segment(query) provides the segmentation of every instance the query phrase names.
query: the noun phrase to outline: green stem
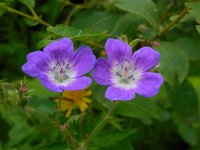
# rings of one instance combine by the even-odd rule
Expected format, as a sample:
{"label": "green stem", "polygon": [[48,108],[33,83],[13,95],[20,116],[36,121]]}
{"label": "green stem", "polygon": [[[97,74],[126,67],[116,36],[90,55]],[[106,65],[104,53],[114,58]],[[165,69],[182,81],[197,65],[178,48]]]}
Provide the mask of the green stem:
{"label": "green stem", "polygon": [[78,40],[80,41],[90,45],[93,46],[103,49],[105,48],[101,45],[90,41],[82,40]]}
{"label": "green stem", "polygon": [[69,25],[67,24],[69,24],[72,17],[76,12],[84,8],[88,8],[88,6],[83,4],[84,5],[74,5],[71,3],[67,3],[68,5],[72,5],[73,7],[73,8],[69,13],[65,22],[65,24]]}
{"label": "green stem", "polygon": [[28,5],[27,6],[28,8],[34,17],[38,17],[38,16],[34,9]]}
{"label": "green stem", "polygon": [[55,125],[60,125],[58,124],[60,123],[56,122],[47,116],[38,111],[33,108],[27,106],[26,105],[25,110],[31,111],[29,112],[33,112],[45,119],[49,121],[50,122]]}
{"label": "green stem", "polygon": [[66,22],[65,20],[65,24],[69,25],[71,19],[74,13],[76,13],[79,9],[76,7],[74,7],[70,12],[67,17]]}
{"label": "green stem", "polygon": [[59,100],[57,106],[57,111],[56,118],[58,119],[56,119],[60,124],[60,110],[62,97],[62,93],[59,93]]}
{"label": "green stem", "polygon": [[81,143],[80,147],[78,148],[81,150],[87,149],[86,148],[90,142],[99,132],[103,127],[108,119],[112,113],[115,107],[116,107],[116,103],[118,102],[113,101],[113,102],[110,109],[109,110],[105,115],[103,118],[97,125],[93,130],[89,136],[85,141],[86,142]]}
{"label": "green stem", "polygon": [[[25,109],[31,112],[33,112],[40,116],[41,117],[47,120],[52,123],[52,124],[57,126],[60,127],[60,126],[59,122],[57,122],[53,120],[47,116],[38,111],[33,108],[26,106]],[[76,150],[75,145],[75,144],[71,135],[69,134],[71,133],[66,133],[66,138],[69,143],[69,145],[71,149],[72,150]]]}
{"label": "green stem", "polygon": [[1,7],[5,9],[10,12],[14,13],[27,18],[40,23],[41,24],[48,27],[51,26],[51,25],[46,22],[39,17],[38,16],[32,8],[31,9],[29,8],[31,12],[34,16],[31,16],[27,14],[17,10],[5,5],[6,4],[0,4],[0,8]]}
{"label": "green stem", "polygon": [[161,36],[170,29],[178,22],[187,14],[188,10],[186,7],[177,17],[173,20],[162,30],[152,38],[152,41],[156,39],[156,38]]}
{"label": "green stem", "polygon": [[62,93],[59,93],[59,98],[58,109],[60,110],[61,103],[62,97]]}
{"label": "green stem", "polygon": [[66,135],[66,138],[69,144],[70,149],[72,150],[76,150],[76,147],[72,137],[68,132]]}

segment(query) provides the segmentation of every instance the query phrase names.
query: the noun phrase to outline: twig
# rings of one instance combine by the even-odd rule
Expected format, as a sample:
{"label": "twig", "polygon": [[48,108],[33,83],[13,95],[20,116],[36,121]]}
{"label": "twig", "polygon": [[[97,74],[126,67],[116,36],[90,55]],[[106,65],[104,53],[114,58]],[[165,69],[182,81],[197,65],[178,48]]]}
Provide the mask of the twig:
{"label": "twig", "polygon": [[5,9],[10,12],[14,13],[27,18],[40,23],[41,24],[45,26],[49,27],[52,26],[40,18],[32,8],[28,7],[31,12],[34,16],[32,16],[17,10],[5,5],[6,4],[0,4],[0,8],[1,7]]}
{"label": "twig", "polygon": [[72,136],[68,133],[67,132],[66,137],[66,138],[69,143],[69,147],[70,145],[71,150],[76,150],[74,141],[73,140]]}
{"label": "twig", "polygon": [[79,40],[79,41],[89,44],[89,45],[94,46],[98,48],[104,49],[105,48],[101,45],[90,41],[83,40]]}
{"label": "twig", "polygon": [[93,138],[96,136],[103,127],[108,119],[112,113],[117,104],[115,103],[118,103],[113,101],[111,108],[109,110],[103,118],[92,131],[88,138],[84,141],[86,142],[81,143],[79,149],[79,150],[86,149],[86,148],[92,139]]}
{"label": "twig", "polygon": [[173,20],[162,30],[152,38],[152,41],[156,39],[156,38],[161,36],[170,29],[178,22],[187,14],[188,10],[186,7],[177,17]]}
{"label": "twig", "polygon": [[60,125],[58,124],[60,123],[56,122],[47,116],[38,111],[33,108],[26,106],[25,105],[25,110],[36,113],[37,114],[43,118],[47,120],[53,124],[56,125]]}
{"label": "twig", "polygon": [[59,99],[57,107],[57,120],[60,124],[60,110],[62,97],[62,93],[59,93]]}

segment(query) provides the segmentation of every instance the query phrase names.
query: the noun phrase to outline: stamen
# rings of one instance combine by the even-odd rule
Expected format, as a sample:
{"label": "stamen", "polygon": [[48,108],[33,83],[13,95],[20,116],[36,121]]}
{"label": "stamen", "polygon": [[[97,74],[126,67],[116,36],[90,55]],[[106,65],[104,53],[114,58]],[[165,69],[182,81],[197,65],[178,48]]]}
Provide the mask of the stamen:
{"label": "stamen", "polygon": [[65,68],[68,70],[70,70],[69,65],[68,63]]}
{"label": "stamen", "polygon": [[131,64],[129,60],[125,59],[124,60],[123,62],[119,64],[117,63],[113,69],[114,73],[114,74],[117,78],[115,79],[119,81],[119,82],[128,84],[134,80],[135,80],[135,72],[136,68]]}
{"label": "stamen", "polygon": [[128,72],[128,70],[126,66],[125,68],[125,72]]}
{"label": "stamen", "polygon": [[64,73],[63,68],[61,68],[60,73]]}
{"label": "stamen", "polygon": [[55,79],[58,80],[58,74],[55,74]]}
{"label": "stamen", "polygon": [[70,74],[69,70],[70,70],[69,64],[65,63],[67,62],[63,60],[60,64],[60,62],[56,62],[56,65],[55,63],[54,67],[51,65],[49,70],[53,72],[54,78],[56,80],[61,83],[62,82],[67,79],[69,78],[69,74]]}
{"label": "stamen", "polygon": [[68,75],[64,75],[64,77],[66,77],[67,80],[69,77]]}
{"label": "stamen", "polygon": [[129,80],[132,76],[134,79],[133,75],[128,76]]}
{"label": "stamen", "polygon": [[120,77],[122,77],[122,75],[118,72],[115,74],[118,75]]}

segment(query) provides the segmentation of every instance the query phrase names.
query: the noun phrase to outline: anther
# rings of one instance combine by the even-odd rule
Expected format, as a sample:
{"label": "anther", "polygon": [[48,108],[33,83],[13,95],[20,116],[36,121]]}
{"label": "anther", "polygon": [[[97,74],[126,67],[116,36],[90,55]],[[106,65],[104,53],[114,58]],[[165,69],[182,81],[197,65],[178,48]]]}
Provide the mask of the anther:
{"label": "anther", "polygon": [[129,79],[133,77],[134,79],[133,75],[128,76]]}
{"label": "anther", "polygon": [[122,77],[122,75],[118,72],[115,74],[118,75],[120,77]]}
{"label": "anther", "polygon": [[55,78],[57,81],[58,78],[58,74],[55,74]]}
{"label": "anther", "polygon": [[68,79],[70,77],[68,75],[64,75],[64,77]]}
{"label": "anther", "polygon": [[60,73],[64,73],[63,68],[61,68]]}

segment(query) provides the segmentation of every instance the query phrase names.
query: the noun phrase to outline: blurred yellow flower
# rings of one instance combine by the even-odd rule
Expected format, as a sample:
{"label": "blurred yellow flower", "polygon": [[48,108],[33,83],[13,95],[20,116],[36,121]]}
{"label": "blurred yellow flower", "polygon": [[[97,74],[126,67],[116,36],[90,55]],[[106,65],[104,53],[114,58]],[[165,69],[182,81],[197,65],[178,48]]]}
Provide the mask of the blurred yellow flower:
{"label": "blurred yellow flower", "polygon": [[[90,91],[87,87],[86,89],[74,91],[64,91],[62,94],[62,98],[60,106],[60,110],[63,111],[67,111],[66,114],[67,119],[70,116],[71,112],[74,107],[78,107],[79,108],[81,112],[83,112],[88,108],[88,104],[92,103],[91,102],[91,100],[87,97],[90,96],[92,94],[91,89]],[[56,101],[58,102],[58,98]]]}
{"label": "blurred yellow flower", "polygon": [[106,56],[106,54],[105,50],[101,50],[103,51],[100,51],[100,56],[102,57]]}

